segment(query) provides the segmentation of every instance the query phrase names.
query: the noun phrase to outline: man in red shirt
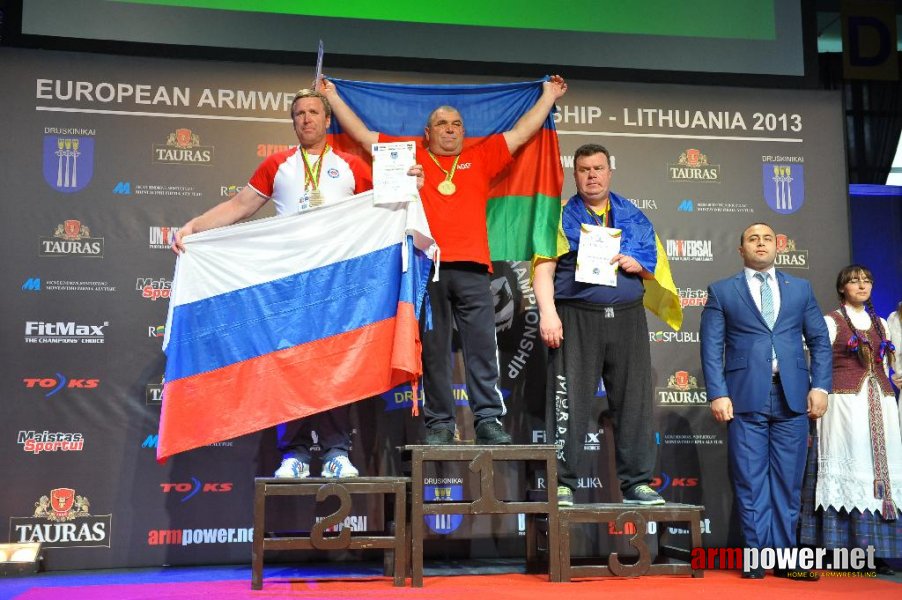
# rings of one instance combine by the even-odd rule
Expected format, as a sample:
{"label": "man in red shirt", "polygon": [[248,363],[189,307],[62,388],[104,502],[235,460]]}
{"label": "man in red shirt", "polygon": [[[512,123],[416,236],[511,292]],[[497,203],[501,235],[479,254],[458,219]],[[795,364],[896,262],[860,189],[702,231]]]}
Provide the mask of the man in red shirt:
{"label": "man in red shirt", "polygon": [[[417,162],[423,165],[426,182],[420,193],[431,231],[441,251],[440,280],[428,284],[433,329],[422,328],[424,384],[427,444],[445,444],[453,442],[455,429],[455,405],[452,393],[451,342],[453,322],[460,332],[465,363],[468,395],[475,422],[476,442],[482,444],[509,444],[512,438],[503,430],[500,419],[507,411],[498,385],[499,371],[494,321],[494,306],[489,277],[491,268],[486,222],[486,207],[491,180],[512,161],[512,155],[538,131],[557,101],[568,90],[564,79],[557,75],[544,82],[542,94],[534,106],[520,118],[511,130],[489,136],[476,145],[464,147],[465,131],[462,115],[452,106],[439,106],[427,117],[423,143],[417,145]],[[321,91],[329,100],[335,116],[345,131],[369,152],[374,143],[402,140],[369,130],[340,97],[332,83],[324,79]]]}

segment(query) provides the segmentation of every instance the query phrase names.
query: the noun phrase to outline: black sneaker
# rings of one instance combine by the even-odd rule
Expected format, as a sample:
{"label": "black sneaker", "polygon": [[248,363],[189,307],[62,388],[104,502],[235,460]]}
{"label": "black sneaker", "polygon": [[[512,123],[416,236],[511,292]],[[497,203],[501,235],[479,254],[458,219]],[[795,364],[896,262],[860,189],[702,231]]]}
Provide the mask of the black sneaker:
{"label": "black sneaker", "polygon": [[482,445],[506,445],[511,444],[511,436],[504,431],[502,427],[498,422],[486,420],[479,424],[476,429],[476,443]]}
{"label": "black sneaker", "polygon": [[429,429],[425,438],[425,445],[447,445],[453,443],[454,433],[452,430],[445,428],[438,428],[434,429]]}
{"label": "black sneaker", "polygon": [[557,489],[558,507],[566,507],[573,506],[574,502],[574,498],[572,490],[568,487],[564,485],[559,485]]}
{"label": "black sneaker", "polygon": [[665,499],[649,486],[645,484],[641,484],[632,487],[624,493],[624,503],[647,505],[665,504]]}

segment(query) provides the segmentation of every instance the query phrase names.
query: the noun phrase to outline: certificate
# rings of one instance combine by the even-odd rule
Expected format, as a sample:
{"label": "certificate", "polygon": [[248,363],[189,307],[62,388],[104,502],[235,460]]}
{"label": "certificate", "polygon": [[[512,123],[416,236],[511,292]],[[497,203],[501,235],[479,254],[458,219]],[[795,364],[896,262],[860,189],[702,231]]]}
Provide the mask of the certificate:
{"label": "certificate", "polygon": [[402,202],[419,201],[419,196],[416,177],[407,175],[408,170],[416,164],[415,155],[415,142],[411,141],[404,142],[382,143],[372,144],[374,204],[392,204]]}
{"label": "certificate", "polygon": [[616,271],[618,265],[610,263],[613,257],[620,253],[621,229],[585,224],[581,224],[580,237],[575,273],[575,281],[586,283],[616,287],[617,283]]}

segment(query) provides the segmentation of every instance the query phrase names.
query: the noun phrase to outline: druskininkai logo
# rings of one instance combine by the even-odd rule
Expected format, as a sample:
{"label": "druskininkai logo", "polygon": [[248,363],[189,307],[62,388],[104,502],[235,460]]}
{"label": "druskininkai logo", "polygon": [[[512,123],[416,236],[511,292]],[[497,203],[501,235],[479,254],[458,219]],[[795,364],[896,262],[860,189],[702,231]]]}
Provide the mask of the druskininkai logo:
{"label": "druskininkai logo", "polygon": [[786,164],[766,162],[762,164],[764,198],[770,208],[779,214],[790,214],[799,210],[805,202],[804,185],[804,166],[800,164]]}
{"label": "druskininkai logo", "polygon": [[[70,130],[80,133],[88,133],[92,135],[45,135],[43,141],[43,171],[44,179],[50,187],[59,192],[68,193],[78,192],[87,186],[93,175],[94,145],[93,130]],[[55,131],[54,128],[48,128],[44,131]]]}

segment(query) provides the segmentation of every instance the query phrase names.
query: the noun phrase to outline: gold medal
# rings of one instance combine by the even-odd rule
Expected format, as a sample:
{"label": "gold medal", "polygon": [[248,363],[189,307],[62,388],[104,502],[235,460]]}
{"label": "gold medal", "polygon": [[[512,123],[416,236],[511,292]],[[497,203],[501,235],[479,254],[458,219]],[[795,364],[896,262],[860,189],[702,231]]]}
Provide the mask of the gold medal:
{"label": "gold medal", "polygon": [[322,192],[318,189],[313,189],[308,191],[309,208],[313,208],[318,207],[323,205],[324,200]]}
{"label": "gold medal", "polygon": [[456,185],[452,181],[448,180],[443,180],[437,187],[438,190],[442,195],[449,196],[455,193],[456,189]]}

